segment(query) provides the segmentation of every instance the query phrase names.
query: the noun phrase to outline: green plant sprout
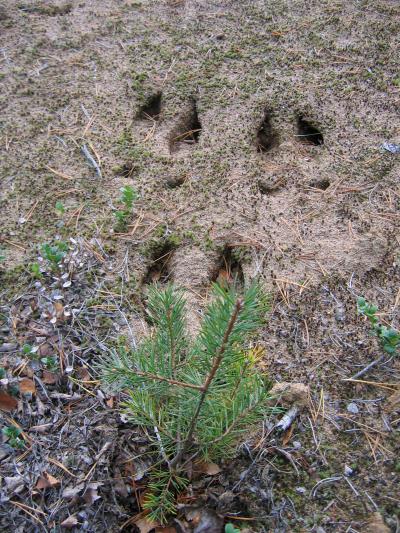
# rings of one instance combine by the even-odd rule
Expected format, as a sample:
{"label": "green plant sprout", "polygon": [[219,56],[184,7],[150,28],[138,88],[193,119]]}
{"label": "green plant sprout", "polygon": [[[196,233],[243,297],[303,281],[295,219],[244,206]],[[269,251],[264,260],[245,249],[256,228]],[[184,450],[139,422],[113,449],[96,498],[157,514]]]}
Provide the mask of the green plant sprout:
{"label": "green plant sprout", "polygon": [[2,432],[4,436],[8,439],[8,444],[14,448],[16,449],[20,449],[24,448],[25,444],[24,440],[20,436],[22,432],[22,430],[14,425],[10,425],[2,429]]}
{"label": "green plant sprout", "polygon": [[4,368],[2,367],[0,367],[0,379],[4,379],[6,376],[6,372]]}
{"label": "green plant sprout", "polygon": [[47,243],[41,246],[41,252],[43,256],[50,264],[52,268],[57,267],[62,260],[65,256],[68,250],[68,246],[67,243],[60,241],[56,241],[54,245],[51,245]]}
{"label": "green plant sprout", "polygon": [[57,201],[55,205],[55,210],[57,215],[61,217],[62,216],[63,216],[65,212],[65,208],[63,203],[61,201]]}
{"label": "green plant sprout", "polygon": [[54,357],[53,357],[47,356],[49,357],[45,357],[41,358],[41,361],[45,368],[51,372],[54,372],[58,370],[59,365],[57,359]]}
{"label": "green plant sprout", "polygon": [[3,250],[3,249],[0,248],[0,262],[4,262],[6,258],[5,254]]}
{"label": "green plant sprout", "polygon": [[132,212],[134,203],[138,198],[138,194],[136,190],[132,187],[127,185],[120,189],[121,193],[119,200],[124,206],[122,210],[118,210],[114,212],[116,218],[119,225],[125,225],[128,217]]}
{"label": "green plant sprout", "polygon": [[33,346],[28,344],[24,344],[22,347],[22,351],[25,355],[29,355],[35,352],[32,351],[34,350]]}
{"label": "green plant sprout", "polygon": [[157,469],[151,470],[149,488],[144,507],[150,511],[149,518],[165,523],[167,516],[175,512],[175,497],[188,483],[184,469],[193,460],[216,460],[234,455],[238,438],[253,424],[261,420],[266,414],[270,386],[264,375],[256,368],[254,358],[249,357],[245,349],[248,342],[264,322],[268,306],[266,298],[258,285],[252,285],[240,299],[233,290],[213,285],[213,300],[206,310],[200,331],[195,339],[191,340],[186,330],[184,293],[169,284],[163,291],[156,286],[149,289],[148,310],[155,331],[133,351],[119,350],[100,364],[104,382],[113,390],[128,391],[129,398],[123,405],[124,411],[132,422],[146,429],[155,450]]}
{"label": "green plant sprout", "polygon": [[388,327],[380,323],[377,314],[378,309],[376,305],[368,303],[364,298],[360,297],[357,301],[357,308],[360,315],[367,317],[372,327],[371,332],[379,338],[382,347],[385,352],[392,355],[396,354],[397,350],[400,345],[400,332],[390,327]]}
{"label": "green plant sprout", "polygon": [[229,523],[225,525],[225,533],[240,533],[240,531],[237,527],[236,529],[233,524]]}
{"label": "green plant sprout", "polygon": [[32,277],[36,279],[40,279],[42,276],[39,263],[35,262],[30,265],[30,268]]}
{"label": "green plant sprout", "polygon": [[35,359],[37,358],[36,354],[38,350],[38,347],[35,347],[29,344],[24,344],[22,347],[22,353],[28,357]]}

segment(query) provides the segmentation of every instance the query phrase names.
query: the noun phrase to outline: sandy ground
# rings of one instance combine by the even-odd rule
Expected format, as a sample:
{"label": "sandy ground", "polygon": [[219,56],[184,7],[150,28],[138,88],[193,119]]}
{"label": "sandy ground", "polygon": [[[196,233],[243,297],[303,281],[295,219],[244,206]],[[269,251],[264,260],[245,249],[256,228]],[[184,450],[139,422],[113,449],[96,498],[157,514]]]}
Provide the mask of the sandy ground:
{"label": "sandy ground", "polygon": [[[237,490],[242,514],[260,519],[253,531],[365,531],[373,512],[380,512],[391,531],[398,531],[398,411],[387,398],[399,388],[399,359],[389,357],[363,379],[387,385],[343,382],[379,356],[379,346],[356,311],[357,295],[376,303],[385,322],[399,328],[399,156],[381,147],[384,142],[400,143],[399,5],[394,1],[222,1],[96,1],[79,2],[0,2],[1,91],[0,244],[3,256],[0,273],[4,342],[24,343],[29,333],[10,327],[11,319],[26,310],[26,294],[35,294],[29,270],[41,244],[56,239],[82,238],[98,253],[95,274],[83,267],[81,295],[75,288],[69,305],[92,298],[92,306],[102,304],[97,288],[124,295],[120,303],[137,336],[142,334],[147,283],[172,281],[188,290],[190,324],[194,332],[212,281],[236,275],[245,285],[258,276],[272,296],[271,319],[259,343],[265,350],[265,365],[273,381],[295,381],[310,385],[312,406],[301,415],[286,446],[293,455],[297,470],[286,460],[271,463],[260,460]],[[38,517],[42,526],[8,498],[36,508],[61,500],[49,494],[47,504],[31,493],[39,472],[27,458],[32,475],[16,496],[3,481],[2,526],[22,531],[56,527],[71,513],[86,512],[79,520],[90,531],[112,531],[137,512],[136,502],[121,489],[117,495],[110,489],[119,455],[118,444],[132,439],[133,429],[122,426],[114,413],[111,422],[104,401],[95,399],[99,425],[114,435],[115,444],[92,481],[102,483],[97,503],[58,504]],[[94,457],[108,439],[87,420],[90,431],[76,434],[85,417],[80,410],[71,423],[69,447],[94,445]],[[131,185],[141,194],[132,216],[123,229],[116,225],[113,212],[119,205],[120,186]],[[235,475],[252,460],[244,454],[212,488],[218,496],[236,484]],[[25,429],[51,420],[51,412],[27,416],[21,405],[17,420]],[[56,439],[46,443],[40,433],[33,448],[37,458],[48,445],[62,463]],[[2,460],[3,476],[14,477],[17,468],[8,455]],[[93,364],[99,346],[82,355],[78,366]],[[122,333],[111,328],[108,317],[95,327],[112,329],[105,337],[114,340]],[[43,468],[59,477],[66,473],[43,459]],[[319,484],[317,495],[311,490],[320,480],[341,477],[341,481]],[[84,146],[98,165],[97,172],[82,151]],[[352,478],[342,478],[346,464],[353,470]],[[348,403],[357,403],[358,414],[348,412]],[[94,311],[84,319],[92,324],[97,315]],[[56,212],[56,201],[63,203],[64,213]],[[57,405],[62,418],[66,405]],[[75,384],[64,390],[73,395]]]}

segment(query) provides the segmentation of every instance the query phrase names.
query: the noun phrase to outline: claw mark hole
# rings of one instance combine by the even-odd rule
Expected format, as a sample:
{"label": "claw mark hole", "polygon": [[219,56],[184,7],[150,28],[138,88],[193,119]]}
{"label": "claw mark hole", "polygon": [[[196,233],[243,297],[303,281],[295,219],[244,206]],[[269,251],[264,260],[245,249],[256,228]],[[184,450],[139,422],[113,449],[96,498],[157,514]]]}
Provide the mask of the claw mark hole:
{"label": "claw mark hole", "polygon": [[139,119],[152,120],[159,120],[161,112],[162,104],[162,92],[160,91],[151,95],[140,109],[138,115]]}
{"label": "claw mark hole", "polygon": [[124,178],[132,178],[135,170],[136,168],[134,163],[132,162],[126,162],[125,164],[121,165],[118,169],[116,173],[120,176]]}
{"label": "claw mark hole", "polygon": [[198,143],[202,128],[198,114],[196,101],[193,98],[188,114],[182,120],[177,127],[172,133],[170,141],[170,153],[176,152],[185,146],[192,145]]}
{"label": "claw mark hole", "polygon": [[327,179],[321,179],[323,180],[314,181],[310,183],[310,185],[312,188],[325,191],[326,190],[330,187],[330,181]]}
{"label": "claw mark hole", "polygon": [[49,16],[55,16],[59,15],[62,16],[68,14],[72,11],[73,7],[72,3],[69,2],[59,6],[55,5],[47,5],[43,2],[39,2],[38,5],[30,5],[24,3],[18,6],[18,9],[26,13],[33,14],[37,14]]}
{"label": "claw mark hole", "polygon": [[172,189],[178,188],[179,187],[183,185],[188,178],[188,176],[184,175],[180,175],[178,176],[174,176],[167,179],[166,184],[167,188]]}
{"label": "claw mark hole", "polygon": [[314,126],[309,122],[300,116],[297,121],[297,137],[299,141],[307,144],[311,144],[319,146],[324,144],[323,134]]}
{"label": "claw mark hole", "polygon": [[166,242],[153,253],[152,260],[148,268],[147,273],[144,279],[145,284],[157,283],[166,284],[169,280],[171,275],[170,264],[171,259],[175,249],[169,242]]}
{"label": "claw mark hole", "polygon": [[244,275],[240,260],[238,257],[239,250],[228,246],[226,246],[222,252],[221,259],[212,277],[212,281],[216,282],[224,286],[234,286],[238,290],[244,289]]}
{"label": "claw mark hole", "polygon": [[257,132],[257,137],[256,144],[258,152],[266,152],[270,150],[277,145],[278,141],[278,137],[274,132],[271,123],[271,116],[269,111],[266,111],[263,120],[260,125]]}

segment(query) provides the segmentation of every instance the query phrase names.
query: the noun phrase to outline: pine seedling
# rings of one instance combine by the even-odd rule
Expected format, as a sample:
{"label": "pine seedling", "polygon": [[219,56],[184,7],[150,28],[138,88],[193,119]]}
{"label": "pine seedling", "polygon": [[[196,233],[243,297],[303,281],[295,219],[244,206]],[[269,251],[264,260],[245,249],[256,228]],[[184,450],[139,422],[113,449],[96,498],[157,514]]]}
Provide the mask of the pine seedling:
{"label": "pine seedling", "polygon": [[117,221],[120,226],[124,226],[128,218],[132,212],[134,203],[138,198],[138,193],[133,187],[129,186],[125,186],[120,189],[121,193],[119,200],[123,205],[123,209],[120,209],[114,212],[115,218],[116,216]]}
{"label": "pine seedling", "polygon": [[125,413],[132,422],[146,429],[156,453],[156,463],[167,467],[160,472],[153,471],[145,507],[151,511],[150,518],[164,523],[167,515],[175,513],[175,496],[185,485],[185,465],[194,458],[202,460],[216,460],[234,455],[237,441],[243,433],[265,416],[269,385],[265,378],[256,368],[254,357],[248,357],[246,346],[250,339],[263,324],[267,310],[266,299],[258,285],[251,286],[240,299],[233,290],[214,285],[213,301],[207,308],[198,337],[192,341],[186,331],[184,294],[170,285],[164,290],[154,287],[149,290],[148,313],[154,328],[152,333],[133,351],[122,350],[102,363],[103,380],[114,390],[127,391],[130,397],[123,405]]}

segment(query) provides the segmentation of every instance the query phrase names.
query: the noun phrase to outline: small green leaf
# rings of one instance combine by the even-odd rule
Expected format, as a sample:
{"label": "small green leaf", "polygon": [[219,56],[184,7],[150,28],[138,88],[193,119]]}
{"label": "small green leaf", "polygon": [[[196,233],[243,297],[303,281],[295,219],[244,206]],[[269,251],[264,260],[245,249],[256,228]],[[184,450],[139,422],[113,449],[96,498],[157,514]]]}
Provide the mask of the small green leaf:
{"label": "small green leaf", "polygon": [[51,245],[47,243],[42,245],[41,250],[42,255],[48,262],[54,266],[57,266],[65,256],[67,252],[68,248],[67,244],[61,241],[56,241],[55,245]]}
{"label": "small green leaf", "polygon": [[54,357],[44,357],[40,359],[42,360],[41,361],[46,368],[47,369],[50,371],[56,371],[58,368],[58,362],[56,358]]}
{"label": "small green leaf", "polygon": [[229,523],[225,525],[225,533],[240,533],[240,530],[236,528],[230,523]]}
{"label": "small green leaf", "polygon": [[62,202],[61,201],[57,201],[55,205],[55,209],[58,215],[62,216],[65,212],[65,208]]}
{"label": "small green leaf", "polygon": [[41,272],[39,263],[36,262],[31,264],[30,269],[33,277],[37,279],[42,277],[42,273]]}
{"label": "small green leaf", "polygon": [[33,353],[33,347],[31,345],[27,344],[26,344],[22,346],[22,351],[25,355],[29,355]]}
{"label": "small green leaf", "polygon": [[25,445],[24,440],[19,437],[22,432],[22,430],[14,425],[9,425],[11,426],[4,427],[2,430],[4,437],[8,439],[8,444],[14,448],[19,449],[23,448]]}

